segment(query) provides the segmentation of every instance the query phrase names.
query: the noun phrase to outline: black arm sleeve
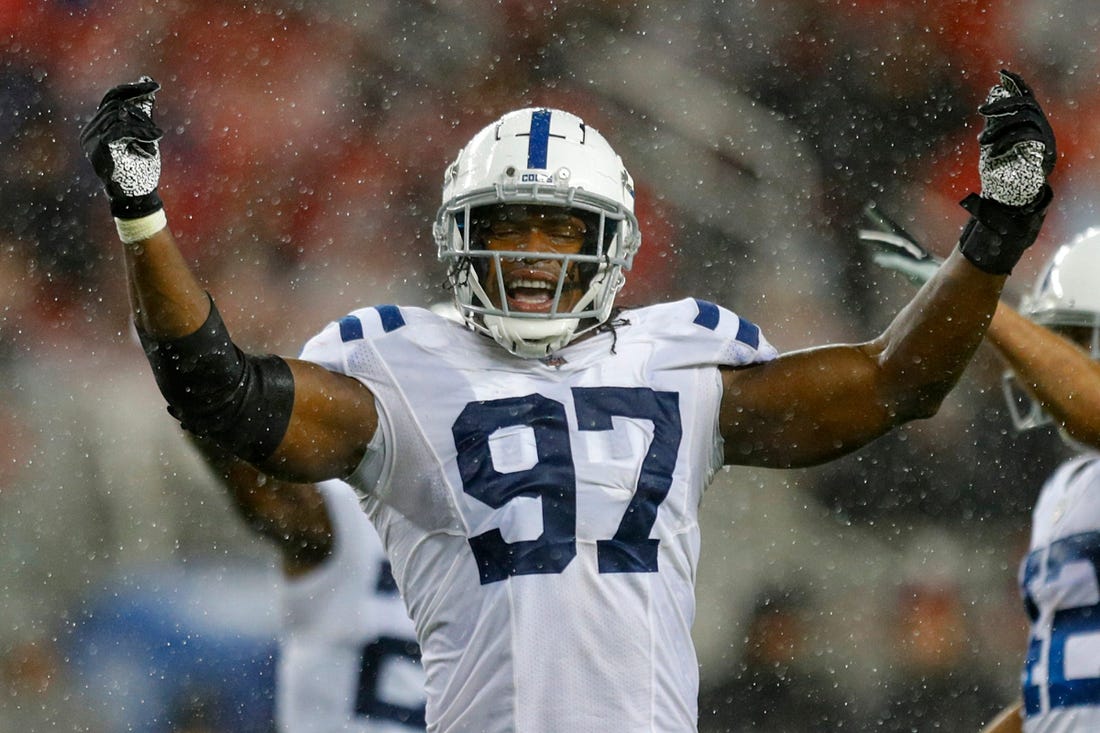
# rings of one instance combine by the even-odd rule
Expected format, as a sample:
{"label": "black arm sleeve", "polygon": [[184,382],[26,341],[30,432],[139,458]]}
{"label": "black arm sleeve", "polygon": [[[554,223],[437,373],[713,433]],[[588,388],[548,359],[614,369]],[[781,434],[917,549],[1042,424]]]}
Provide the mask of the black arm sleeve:
{"label": "black arm sleeve", "polygon": [[211,299],[210,315],[195,333],[177,339],[156,340],[139,331],[139,337],[157,383],[169,406],[169,411],[188,431],[212,440],[236,455],[250,462],[260,461],[270,456],[282,441],[289,423],[294,399],[294,384],[289,365],[277,355],[257,356],[244,353],[233,343],[216,307]]}

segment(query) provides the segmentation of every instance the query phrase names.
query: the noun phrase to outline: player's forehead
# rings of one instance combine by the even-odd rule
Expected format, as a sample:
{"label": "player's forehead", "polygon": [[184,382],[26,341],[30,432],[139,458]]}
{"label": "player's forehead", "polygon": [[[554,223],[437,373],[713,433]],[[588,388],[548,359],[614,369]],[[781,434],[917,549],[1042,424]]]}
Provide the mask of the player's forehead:
{"label": "player's forehead", "polygon": [[505,222],[513,224],[571,224],[583,226],[585,221],[579,213],[564,207],[547,205],[519,204],[499,204],[491,206],[479,208],[473,215],[476,222],[488,225],[498,222]]}

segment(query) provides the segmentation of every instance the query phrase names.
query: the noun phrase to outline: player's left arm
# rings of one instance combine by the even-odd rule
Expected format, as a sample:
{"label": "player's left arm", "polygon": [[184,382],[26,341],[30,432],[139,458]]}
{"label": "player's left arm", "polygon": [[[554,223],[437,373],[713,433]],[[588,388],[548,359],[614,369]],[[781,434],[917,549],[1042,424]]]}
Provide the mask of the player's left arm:
{"label": "player's left arm", "polygon": [[1030,89],[1019,76],[1002,70],[1000,83],[979,110],[987,120],[980,139],[979,169],[982,180],[982,195],[971,194],[961,203],[972,215],[960,238],[959,245],[878,338],[862,344],[829,346],[790,353],[764,365],[723,371],[724,395],[719,419],[727,463],[784,467],[816,464],[850,452],[906,421],[933,416],[974,355],[992,318],[1009,272],[1037,236],[1053,193],[1045,181],[1056,159],[1053,133]]}
{"label": "player's left arm", "polygon": [[291,577],[310,571],[330,556],[333,546],[333,528],[322,493],[316,484],[287,482],[270,477],[252,465],[209,441],[193,438],[193,442],[206,462],[226,489],[231,500],[241,517],[250,528],[276,545],[281,555],[284,572]]}
{"label": "player's left arm", "polygon": [[[985,337],[1028,391],[1051,416],[1078,442],[1100,449],[1100,363],[1078,344],[1060,334],[1025,317],[1002,300],[998,305]],[[940,264],[915,238],[871,204],[865,210],[865,229],[860,229],[860,239],[868,249],[874,262],[884,268],[901,274],[915,284],[921,284],[929,279]]]}
{"label": "player's left arm", "polygon": [[903,422],[933,416],[945,396],[956,383],[976,349],[991,318],[1004,283],[1004,276],[985,273],[956,251],[878,338],[862,344],[826,346],[789,353],[759,366],[723,370],[724,391],[720,419],[727,463],[785,467],[812,465],[843,455],[865,444]]}

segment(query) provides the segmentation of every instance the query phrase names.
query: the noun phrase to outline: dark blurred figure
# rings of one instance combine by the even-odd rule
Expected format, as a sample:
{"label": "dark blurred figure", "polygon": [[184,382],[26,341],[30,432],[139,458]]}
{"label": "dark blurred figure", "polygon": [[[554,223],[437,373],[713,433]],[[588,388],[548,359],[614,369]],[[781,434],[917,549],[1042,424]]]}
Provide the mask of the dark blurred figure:
{"label": "dark blurred figure", "polygon": [[745,730],[760,733],[807,733],[855,730],[854,721],[845,703],[836,692],[834,684],[810,671],[806,664],[806,645],[810,632],[808,598],[803,590],[775,589],[761,593],[747,625],[745,654],[739,672],[721,684],[700,694],[699,733],[737,733]]}
{"label": "dark blurred figure", "polygon": [[80,182],[88,177],[76,174],[72,146],[57,144],[59,104],[54,88],[37,80],[31,70],[14,63],[0,70],[0,144],[6,152],[0,163],[0,228],[11,235],[22,255],[31,259],[31,265],[43,274],[38,283],[40,308],[58,318],[67,310],[79,306],[95,286],[99,261],[96,252],[97,237],[87,226],[88,208],[82,204],[97,191]]}
{"label": "dark blurred figure", "polygon": [[964,599],[959,586],[954,580],[931,576],[903,585],[899,592],[894,620],[894,647],[899,657],[895,670],[895,678],[890,682],[883,712],[874,729],[881,733],[900,733],[977,730],[997,712],[1003,704],[1000,687],[992,678],[968,642],[970,636]]}

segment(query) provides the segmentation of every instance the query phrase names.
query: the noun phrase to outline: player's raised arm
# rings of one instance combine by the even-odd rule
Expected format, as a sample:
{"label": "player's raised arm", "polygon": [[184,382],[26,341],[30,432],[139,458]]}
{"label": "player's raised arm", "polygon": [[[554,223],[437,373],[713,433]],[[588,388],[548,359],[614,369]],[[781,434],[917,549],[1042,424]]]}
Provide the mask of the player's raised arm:
{"label": "player's raised arm", "polygon": [[[1030,292],[1024,297],[1018,311],[1002,300],[997,307],[986,336],[1016,377],[1016,381],[1035,399],[1045,415],[1019,415],[1013,399],[1008,404],[1019,429],[1026,429],[1051,415],[1070,437],[1082,444],[1100,449],[1100,276],[1100,229],[1090,228],[1057,249],[1042,270]],[[899,273],[919,286],[930,278],[940,263],[919,242],[880,212],[876,215],[877,225],[869,220],[869,228],[861,230],[860,239],[869,247],[873,261],[881,267]]]}
{"label": "player's raised arm", "polygon": [[273,474],[290,479],[311,480],[344,476],[356,466],[378,422],[371,394],[359,382],[305,362],[245,354],[233,344],[216,308],[185,262],[169,229],[158,189],[161,165],[159,141],[163,134],[151,118],[155,94],[160,86],[145,76],[137,82],[110,89],[80,136],[82,147],[105,187],[124,251],[131,304],[146,355],[173,414],[191,431],[214,440],[235,454],[262,465]]}
{"label": "player's raised arm", "polygon": [[728,462],[775,466],[811,465],[850,452],[905,421],[933,415],[950,389],[955,385],[982,339],[995,310],[1007,275],[1037,236],[1052,195],[1046,180],[1056,159],[1054,135],[1030,89],[1019,76],[1005,71],[980,110],[986,122],[979,139],[982,195],[972,194],[961,203],[972,215],[955,250],[879,337],[863,344],[830,346],[790,353],[762,366],[724,372],[725,393],[720,418]]}

